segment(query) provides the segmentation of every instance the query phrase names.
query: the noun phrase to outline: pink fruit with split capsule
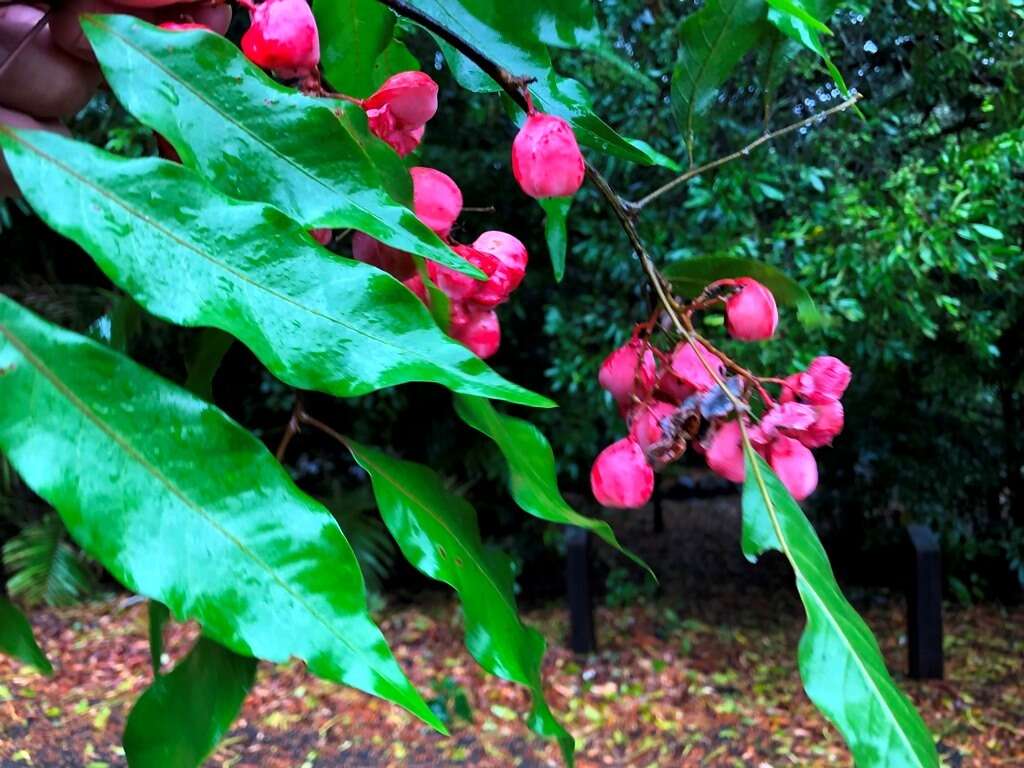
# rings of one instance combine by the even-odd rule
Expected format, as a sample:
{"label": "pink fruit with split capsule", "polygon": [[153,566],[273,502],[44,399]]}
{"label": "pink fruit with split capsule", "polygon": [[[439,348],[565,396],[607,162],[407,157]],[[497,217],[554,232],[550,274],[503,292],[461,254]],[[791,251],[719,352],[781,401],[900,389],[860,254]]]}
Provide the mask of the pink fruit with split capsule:
{"label": "pink fruit with split capsule", "polygon": [[[427,264],[429,278],[451,299],[461,301],[471,301],[479,291],[484,290],[487,284],[487,280],[479,280],[469,275],[429,260]],[[488,279],[496,272],[499,262],[495,257],[467,245],[456,245],[451,250],[470,264],[480,269]]]}
{"label": "pink fruit with split capsule", "polygon": [[727,298],[725,303],[726,329],[733,338],[745,341],[757,341],[771,338],[777,329],[779,317],[776,303],[773,294],[763,285],[750,277],[743,277],[733,280],[723,281],[719,284],[731,285],[739,289]]}
{"label": "pink fruit with split capsule", "polygon": [[635,338],[608,355],[601,365],[598,378],[600,386],[609,392],[620,406],[630,403],[634,395],[641,400],[646,399],[653,389],[656,375],[656,365],[654,355],[648,344],[640,339]]}
{"label": "pink fruit with split capsule", "polygon": [[414,211],[419,219],[442,238],[447,237],[462,210],[463,198],[460,190],[456,184],[448,175],[433,168],[421,167],[414,167],[409,170],[413,184],[413,199]]}
{"label": "pink fruit with split capsule", "polygon": [[844,409],[842,403],[837,400],[828,400],[812,406],[815,413],[815,419],[806,429],[793,435],[802,443],[809,448],[816,448],[831,444],[832,440],[841,433],[844,425]]}
{"label": "pink fruit with split capsule", "polygon": [[241,46],[246,57],[262,68],[271,70],[282,77],[305,77],[317,71],[320,59],[320,50],[316,22],[309,4],[304,0],[266,0],[251,11],[251,25],[242,37]]}
{"label": "pink fruit with split capsule", "polygon": [[851,380],[852,376],[850,368],[838,358],[831,356],[819,356],[813,360],[807,368],[806,373],[813,382],[815,394],[827,399],[838,400],[843,395]]}
{"label": "pink fruit with split capsule", "polygon": [[573,196],[581,186],[585,172],[584,161],[571,126],[561,117],[535,112],[529,116],[515,138],[512,147],[512,165],[513,173],[522,190],[528,195],[536,199]]}
{"label": "pink fruit with split capsule", "polygon": [[646,453],[652,444],[656,444],[665,438],[663,425],[676,411],[676,407],[669,403],[658,401],[653,402],[637,404],[630,412],[628,419],[630,429],[629,435],[641,448]]}
{"label": "pink fruit with split capsule", "polygon": [[606,507],[625,508],[637,508],[643,506],[651,497],[654,485],[654,473],[647,461],[641,448],[635,441],[629,438],[624,438],[603,449],[593,464],[590,476],[592,492],[599,503]]}
{"label": "pink fruit with split capsule", "polygon": [[437,109],[438,85],[430,76],[418,71],[408,71],[396,74],[388,78],[375,93],[363,101],[362,105],[366,112],[370,129],[377,136],[392,146],[400,156],[405,156],[414,150],[422,139],[426,124],[434,115]]}
{"label": "pink fruit with split capsule", "polygon": [[473,246],[476,250],[493,256],[497,261],[497,267],[485,286],[480,287],[473,300],[484,306],[495,306],[505,301],[524,279],[528,258],[528,253],[523,243],[511,235],[498,231],[489,231],[482,234],[474,241]]}

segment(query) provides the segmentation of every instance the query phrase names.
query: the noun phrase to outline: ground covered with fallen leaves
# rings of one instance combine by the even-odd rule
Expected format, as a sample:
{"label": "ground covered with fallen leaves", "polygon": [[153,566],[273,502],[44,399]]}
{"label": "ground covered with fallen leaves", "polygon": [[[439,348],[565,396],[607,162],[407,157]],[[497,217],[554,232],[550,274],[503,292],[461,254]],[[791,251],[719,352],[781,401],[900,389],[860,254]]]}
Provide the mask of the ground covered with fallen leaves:
{"label": "ground covered with fallen leaves", "polygon": [[[803,695],[796,673],[795,649],[802,622],[796,602],[787,595],[756,594],[754,611],[734,611],[737,596],[723,597],[703,620],[683,617],[661,600],[624,608],[598,609],[599,652],[579,658],[563,647],[567,620],[560,605],[526,613],[552,642],[545,669],[551,703],[578,740],[581,766],[806,766],[851,764],[840,740]],[[382,619],[382,628],[412,680],[450,720],[452,736],[444,739],[385,702],[309,677],[302,664],[261,665],[257,684],[229,736],[208,763],[212,766],[538,766],[558,765],[555,747],[533,736],[521,722],[528,698],[518,687],[486,677],[462,648],[460,618],[452,604],[435,598],[430,606],[401,608]],[[118,599],[69,609],[36,611],[31,619],[57,672],[49,679],[7,659],[0,659],[0,765],[4,766],[123,766],[118,740],[133,698],[150,682],[145,607]],[[940,682],[903,682],[938,737],[945,764],[952,766],[1024,766],[1024,609],[977,606],[946,608],[947,679]],[[904,669],[903,604],[896,600],[866,610],[893,670]],[[195,635],[195,626],[177,625],[169,631],[168,655],[180,658]]]}
{"label": "ground covered with fallen leaves", "polygon": [[[718,766],[749,768],[852,765],[840,738],[804,696],[798,676],[795,651],[805,618],[783,558],[769,555],[753,567],[739,553],[739,500],[733,495],[666,505],[666,530],[653,534],[650,515],[627,512],[613,519],[615,529],[661,576],[660,592],[620,576],[638,573],[604,546],[593,549],[611,601],[621,606],[597,608],[598,653],[578,657],[566,648],[568,614],[560,603],[523,612],[550,642],[544,670],[549,702],[577,740],[581,767]],[[490,768],[559,766],[556,746],[533,735],[522,722],[530,702],[521,688],[485,675],[463,648],[461,614],[446,592],[428,590],[424,582],[414,604],[388,606],[375,616],[407,674],[449,726],[451,738],[438,735],[393,705],[308,675],[299,661],[277,667],[263,662],[239,720],[207,765],[242,768],[281,768],[467,766]],[[125,718],[136,697],[151,681],[145,605],[121,596],[80,607],[36,610],[29,616],[56,673],[48,679],[0,655],[0,768],[107,768],[126,764],[119,745]],[[901,596],[843,586],[878,637],[890,669],[921,710],[939,745],[945,766],[979,768],[1024,767],[1024,606],[945,606],[946,679],[939,681],[906,681],[905,608]],[[166,668],[186,653],[197,632],[195,625],[169,626]],[[564,574],[553,571],[550,582],[560,586]]]}

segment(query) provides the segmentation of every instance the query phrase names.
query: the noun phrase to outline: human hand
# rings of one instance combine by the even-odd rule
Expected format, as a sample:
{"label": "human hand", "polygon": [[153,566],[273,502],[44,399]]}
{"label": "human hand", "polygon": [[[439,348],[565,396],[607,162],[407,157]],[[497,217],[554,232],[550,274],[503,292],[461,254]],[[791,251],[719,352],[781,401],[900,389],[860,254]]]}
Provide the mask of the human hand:
{"label": "human hand", "polygon": [[[79,23],[81,13],[128,13],[154,23],[171,20],[189,20],[201,23],[222,34],[230,22],[231,8],[223,3],[199,2],[184,3],[165,0],[71,0],[48,14],[35,6],[14,4],[0,7],[0,123],[18,127],[39,128],[67,132],[59,120],[72,116],[86,105],[101,81],[101,73]],[[0,198],[16,194],[17,190],[5,163],[0,157]]]}

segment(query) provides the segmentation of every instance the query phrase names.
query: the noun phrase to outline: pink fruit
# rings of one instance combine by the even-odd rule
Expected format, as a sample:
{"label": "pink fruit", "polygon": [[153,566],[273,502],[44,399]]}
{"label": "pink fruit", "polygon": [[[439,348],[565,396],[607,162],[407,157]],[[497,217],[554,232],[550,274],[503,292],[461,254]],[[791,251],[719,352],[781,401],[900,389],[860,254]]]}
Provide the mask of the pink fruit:
{"label": "pink fruit", "polygon": [[769,442],[781,433],[793,436],[810,428],[818,417],[815,408],[811,406],[795,402],[787,402],[770,409],[762,417],[759,426],[764,441]]}
{"label": "pink fruit", "polygon": [[451,327],[452,336],[460,341],[480,358],[485,359],[495,354],[500,345],[500,324],[496,313],[492,310],[469,310],[466,314],[464,320],[456,321],[454,311]]}
{"label": "pink fruit", "polygon": [[658,394],[669,401],[678,405],[696,392],[693,387],[685,383],[670,371],[665,371],[658,380],[656,387]]}
{"label": "pink fruit", "polygon": [[560,117],[539,113],[535,113],[529,116],[514,140],[512,147],[512,167],[514,176],[524,192],[534,198],[564,197],[574,195],[582,184],[585,172],[585,165],[571,126]]}
{"label": "pink fruit", "polygon": [[634,395],[642,400],[647,398],[653,389],[656,371],[655,358],[648,344],[640,339],[635,338],[608,355],[601,365],[598,378],[601,387],[610,392],[615,401],[621,405],[628,404]]}
{"label": "pink fruit", "polygon": [[729,421],[721,424],[713,434],[705,452],[705,458],[710,469],[727,480],[738,483],[743,481],[745,476],[745,460],[739,423],[735,421]]}
{"label": "pink fruit", "polygon": [[812,407],[816,416],[814,422],[802,432],[794,435],[802,443],[809,448],[816,448],[831,444],[832,440],[842,431],[844,424],[844,410],[841,402],[837,400],[828,400]]}
{"label": "pink fruit", "polygon": [[453,225],[461,212],[463,201],[462,194],[455,182],[447,175],[435,169],[424,167],[414,167],[410,169],[413,185],[413,197],[414,211],[419,219],[442,238],[447,237]]}
{"label": "pink fruit", "polygon": [[161,28],[171,31],[186,31],[203,30],[212,31],[207,25],[193,22],[172,22],[168,21],[157,25]]}
{"label": "pink fruit", "polygon": [[640,447],[646,453],[651,445],[659,442],[664,439],[663,421],[671,416],[677,409],[672,404],[658,401],[649,404],[645,403],[638,404],[631,410],[628,420],[630,428],[629,435]]}
{"label": "pink fruit", "polygon": [[318,228],[310,230],[310,235],[319,243],[325,246],[329,244],[333,237],[333,230],[329,228]]}
{"label": "pink fruit", "polygon": [[415,264],[410,254],[391,247],[378,241],[362,232],[357,232],[353,234],[352,245],[352,256],[357,260],[376,267],[403,281],[409,278],[416,273]]}
{"label": "pink fruit", "polygon": [[727,332],[734,338],[745,341],[757,341],[771,338],[775,333],[779,320],[777,307],[773,294],[762,284],[748,277],[742,277],[736,279],[722,282],[736,286],[740,290],[727,298],[725,308]]}
{"label": "pink fruit", "polygon": [[671,361],[671,370],[683,383],[699,391],[706,391],[712,389],[715,385],[714,379],[702,362],[701,357],[713,371],[721,378],[724,374],[724,363],[705,346],[699,342],[694,342],[700,353],[699,359],[694,347],[684,340],[678,344],[673,351]]}
{"label": "pink fruit", "polygon": [[396,74],[386,80],[377,91],[363,102],[370,129],[374,134],[392,146],[399,155],[404,157],[418,146],[423,137],[425,125],[437,111],[438,86],[427,74],[416,71],[409,71]]}
{"label": "pink fruit", "polygon": [[[432,261],[427,261],[429,278],[453,300],[466,301],[474,299],[477,293],[485,288],[488,281],[483,281]],[[451,249],[468,262],[479,269],[490,279],[497,269],[499,263],[495,257],[477,250],[471,246],[457,245]]]}
{"label": "pink fruit", "polygon": [[479,291],[474,300],[483,305],[493,306],[506,300],[509,296],[520,284],[524,278],[529,255],[524,245],[516,238],[506,233],[498,231],[483,232],[474,242],[473,247],[478,251],[489,254],[497,260],[498,266],[485,288]]}
{"label": "pink fruit", "polygon": [[422,279],[418,274],[415,274],[402,282],[403,284],[421,300],[425,305],[428,301],[428,296],[426,287]]}
{"label": "pink fruit", "polygon": [[607,447],[599,454],[593,465],[590,476],[592,492],[599,503],[606,507],[627,508],[637,508],[643,506],[651,497],[654,485],[654,474],[639,445],[629,438],[624,438]]}
{"label": "pink fruit", "polygon": [[819,356],[812,361],[805,372],[813,382],[815,394],[828,399],[837,400],[842,396],[850,382],[852,375],[850,368],[838,358],[830,356]]}
{"label": "pink fruit", "polygon": [[771,444],[768,450],[770,465],[789,492],[798,501],[806,498],[815,490],[818,480],[818,472],[816,462],[811,450],[795,439],[779,435]]}
{"label": "pink fruit", "polygon": [[252,21],[241,41],[242,50],[249,59],[262,68],[271,70],[282,77],[306,77],[317,70],[320,58],[320,50],[316,22],[309,4],[304,0],[266,0],[251,11]]}

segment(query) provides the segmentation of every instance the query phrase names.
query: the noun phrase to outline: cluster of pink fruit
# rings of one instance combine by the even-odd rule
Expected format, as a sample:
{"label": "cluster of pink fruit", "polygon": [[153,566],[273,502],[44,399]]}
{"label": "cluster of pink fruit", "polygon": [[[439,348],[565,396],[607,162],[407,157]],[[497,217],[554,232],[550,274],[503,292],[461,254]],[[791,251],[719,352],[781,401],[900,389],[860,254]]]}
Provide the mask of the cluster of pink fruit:
{"label": "cluster of pink fruit", "polygon": [[[495,308],[508,299],[524,278],[528,257],[526,248],[515,236],[499,231],[484,232],[470,246],[453,241],[450,233],[461,211],[464,198],[452,178],[433,168],[415,167],[410,170],[413,183],[413,210],[419,219],[449,245],[454,253],[483,272],[487,279],[479,280],[428,260],[427,275],[450,299],[450,334],[483,359],[495,353],[500,345],[500,327]],[[320,51],[316,22],[307,0],[267,0],[257,5],[251,0],[237,0],[251,14],[251,25],[241,39],[242,50],[252,62],[284,79],[299,79],[302,90],[317,95],[326,95],[319,73]],[[531,111],[512,145],[512,170],[523,192],[536,198],[573,196],[582,184],[586,167],[571,127],[562,118]],[[341,97],[360,105],[366,113],[370,130],[403,157],[413,151],[423,139],[426,125],[438,108],[438,85],[423,72],[411,71],[392,75],[368,99]],[[357,231],[352,242],[352,257],[390,273],[428,304],[429,294],[413,257]],[[325,246],[332,238],[331,230],[313,230],[311,234]],[[167,23],[165,29],[194,29],[202,26],[190,23]],[[165,155],[174,150],[162,144]]]}
{"label": "cluster of pink fruit", "polygon": [[[766,459],[793,497],[801,501],[812,493],[818,482],[817,464],[810,449],[827,445],[843,430],[844,414],[840,399],[851,378],[850,369],[836,357],[817,357],[807,368],[784,379],[756,377],[699,337],[681,341],[668,353],[650,344],[649,335],[656,325],[656,318],[637,327],[630,342],[609,354],[600,369],[599,382],[613,396],[629,428],[629,435],[602,450],[591,470],[591,486],[596,499],[606,507],[635,508],[644,505],[653,494],[655,471],[680,458],[688,447],[702,454],[711,470],[731,481],[742,482],[745,475],[744,430],[753,448]],[[774,336],[779,319],[775,298],[765,286],[749,277],[714,282],[681,311],[688,326],[693,312],[724,304],[726,330],[733,338],[746,341],[764,340]],[[756,421],[748,400],[756,392],[764,407]],[[781,388],[777,402],[766,390],[766,383]]]}

